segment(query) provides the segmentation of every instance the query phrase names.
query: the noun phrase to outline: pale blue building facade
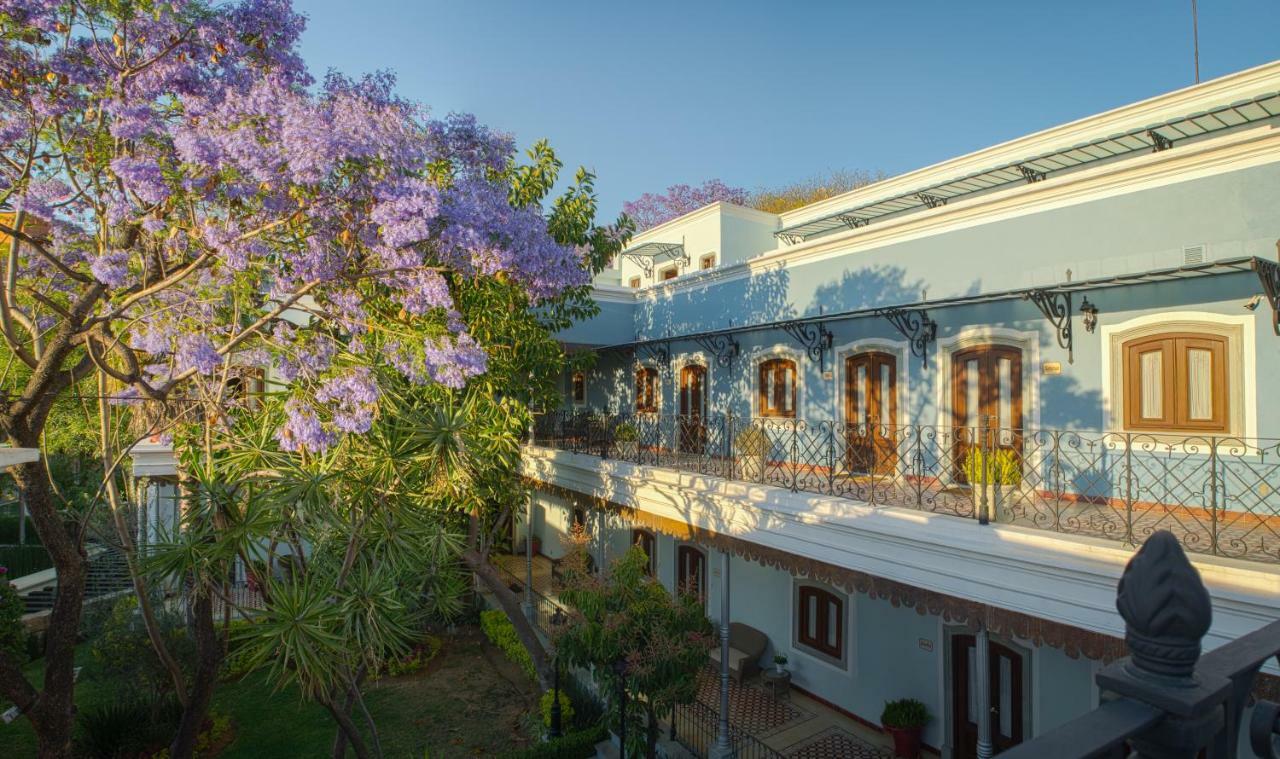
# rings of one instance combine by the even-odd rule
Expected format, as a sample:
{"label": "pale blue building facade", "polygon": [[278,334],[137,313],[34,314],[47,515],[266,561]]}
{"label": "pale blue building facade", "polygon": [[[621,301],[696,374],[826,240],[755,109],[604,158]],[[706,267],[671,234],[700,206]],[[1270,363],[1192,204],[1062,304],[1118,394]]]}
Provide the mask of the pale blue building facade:
{"label": "pale blue building facade", "polygon": [[[1280,63],[1274,63],[1063,125],[776,216],[719,203],[642,233],[596,287],[601,314],[561,335],[567,346],[596,352],[594,367],[564,380],[564,404],[542,417],[524,462],[537,484],[532,528],[551,557],[575,518],[591,527],[603,563],[637,541],[652,546],[655,576],[673,589],[692,580],[718,619],[725,571],[732,580],[730,619],[766,633],[772,651],[786,652],[798,690],[871,726],[887,698],[920,697],[933,713],[925,743],[944,756],[975,756],[976,714],[996,714],[989,728],[997,751],[1062,723],[1097,705],[1092,672],[1118,653],[1123,627],[1112,607],[1115,580],[1134,547],[1155,529],[1171,529],[1192,555],[1215,599],[1214,639],[1222,642],[1257,627],[1280,611],[1280,398],[1271,390],[1280,371]],[[974,662],[995,662],[984,703],[970,681]]]}

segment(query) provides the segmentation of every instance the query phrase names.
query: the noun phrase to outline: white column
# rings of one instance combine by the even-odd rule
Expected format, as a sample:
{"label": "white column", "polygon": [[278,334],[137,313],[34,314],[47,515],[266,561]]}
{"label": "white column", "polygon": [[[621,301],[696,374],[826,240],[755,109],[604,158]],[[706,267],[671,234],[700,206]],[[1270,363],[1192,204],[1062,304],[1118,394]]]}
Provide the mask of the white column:
{"label": "white column", "polygon": [[980,625],[975,638],[974,678],[975,688],[974,698],[976,703],[977,729],[977,743],[976,754],[979,759],[991,759],[993,754],[991,735],[991,718],[992,710],[990,688],[989,635],[985,625]]}
{"label": "white column", "polygon": [[730,552],[721,551],[721,574],[720,591],[721,595],[720,628],[720,696],[718,733],[716,742],[709,752],[709,759],[730,759],[735,756],[729,732],[730,646],[730,622],[731,618],[730,599]]}

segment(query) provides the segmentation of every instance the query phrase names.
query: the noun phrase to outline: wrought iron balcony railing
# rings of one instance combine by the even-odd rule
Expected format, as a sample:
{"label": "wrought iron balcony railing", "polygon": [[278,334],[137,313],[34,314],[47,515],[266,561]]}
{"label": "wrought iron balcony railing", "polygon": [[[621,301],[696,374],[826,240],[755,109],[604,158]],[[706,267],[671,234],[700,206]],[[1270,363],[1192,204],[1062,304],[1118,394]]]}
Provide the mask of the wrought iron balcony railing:
{"label": "wrought iron balcony railing", "polygon": [[893,506],[1113,540],[1135,547],[1158,529],[1172,532],[1186,551],[1280,564],[1280,440],[1017,428],[916,425],[848,425],[840,422],[771,417],[755,418],[716,414],[701,415],[619,414],[577,411],[548,413],[537,417],[532,437],[536,444],[597,456],[862,501],[875,506]]}

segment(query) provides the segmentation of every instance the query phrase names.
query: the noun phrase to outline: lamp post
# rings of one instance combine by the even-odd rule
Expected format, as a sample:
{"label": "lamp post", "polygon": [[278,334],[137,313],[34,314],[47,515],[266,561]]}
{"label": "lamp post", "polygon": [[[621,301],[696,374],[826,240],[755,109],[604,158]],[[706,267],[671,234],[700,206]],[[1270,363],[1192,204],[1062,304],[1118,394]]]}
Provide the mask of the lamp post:
{"label": "lamp post", "polygon": [[[553,651],[553,699],[550,711],[550,738],[560,738],[562,734],[562,712],[559,698],[560,694],[559,684],[560,672],[558,649]],[[554,630],[558,631],[565,621],[562,610],[557,607],[550,621]]]}
{"label": "lamp post", "polygon": [[625,759],[626,755],[627,725],[627,695],[626,684],[627,664],[624,657],[620,657],[612,663],[613,672],[618,676],[619,718],[620,722],[619,727],[619,759]]}

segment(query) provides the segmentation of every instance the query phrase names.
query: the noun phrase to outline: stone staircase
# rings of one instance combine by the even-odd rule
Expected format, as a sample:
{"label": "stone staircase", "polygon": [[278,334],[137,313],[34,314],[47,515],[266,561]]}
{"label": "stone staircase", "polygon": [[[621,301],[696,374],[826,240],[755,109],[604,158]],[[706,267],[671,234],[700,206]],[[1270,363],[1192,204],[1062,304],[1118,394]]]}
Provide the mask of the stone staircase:
{"label": "stone staircase", "polygon": [[[127,590],[132,587],[124,554],[116,549],[103,546],[95,546],[88,549],[91,556],[86,584],[85,600],[91,599]],[[57,589],[56,572],[51,569],[37,574],[42,575],[41,581],[19,591],[25,605],[25,613],[30,614],[52,608]]]}

